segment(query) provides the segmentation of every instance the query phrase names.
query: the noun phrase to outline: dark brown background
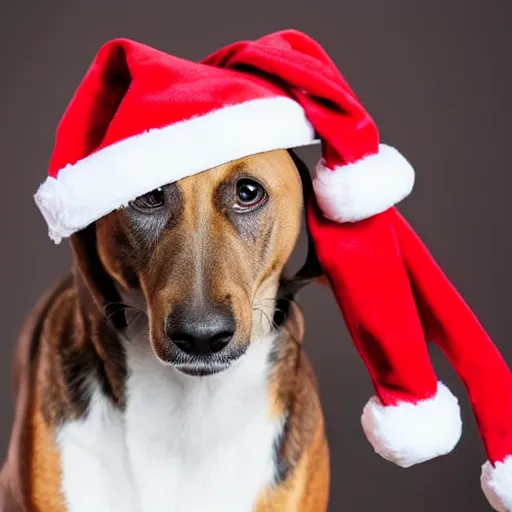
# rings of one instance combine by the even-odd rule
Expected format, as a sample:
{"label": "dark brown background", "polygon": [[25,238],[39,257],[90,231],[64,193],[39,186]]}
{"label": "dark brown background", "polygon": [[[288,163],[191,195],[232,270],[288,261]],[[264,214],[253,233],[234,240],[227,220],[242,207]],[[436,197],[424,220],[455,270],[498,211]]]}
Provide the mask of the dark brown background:
{"label": "dark brown background", "polygon": [[[48,1],[37,0],[2,2],[0,15],[1,89],[0,147],[2,158],[0,283],[1,394],[0,447],[4,455],[12,417],[10,362],[14,341],[25,314],[44,289],[70,265],[68,245],[54,246],[47,237],[45,226],[31,196],[45,176],[56,124],[97,49],[105,40],[120,36],[134,38],[185,58],[199,59],[220,46],[238,39],[255,38],[276,29],[295,28],[306,31],[325,46],[380,126],[383,140],[401,149],[418,171],[415,191],[401,208],[493,337],[508,362],[512,363],[510,336],[510,290],[512,286],[509,200],[512,187],[510,161],[512,105],[511,97],[512,3],[508,0],[433,0],[409,2],[405,0],[307,0],[285,1],[198,0]],[[447,363],[433,349],[433,357],[440,376],[461,399],[465,426],[462,440],[452,455],[404,471],[378,458],[364,438],[359,421],[361,410],[372,391],[367,374],[348,337],[329,290],[313,286],[301,296],[307,319],[307,347],[319,377],[332,453],[332,511],[490,511],[480,491],[479,477],[484,455],[464,390]],[[311,165],[317,158],[316,148],[301,152]]]}

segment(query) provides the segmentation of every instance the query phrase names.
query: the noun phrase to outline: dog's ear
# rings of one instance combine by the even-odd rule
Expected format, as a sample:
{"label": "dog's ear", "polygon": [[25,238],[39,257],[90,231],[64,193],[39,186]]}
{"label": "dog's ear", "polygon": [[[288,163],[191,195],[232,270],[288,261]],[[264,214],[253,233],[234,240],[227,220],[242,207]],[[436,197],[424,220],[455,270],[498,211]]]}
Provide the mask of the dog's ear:
{"label": "dog's ear", "polygon": [[96,230],[96,225],[92,224],[71,236],[70,243],[74,258],[74,274],[79,297],[82,304],[86,304],[92,301],[95,305],[118,330],[127,326],[124,310],[119,292],[113,279],[106,270],[102,263],[98,253]]}
{"label": "dog's ear", "polygon": [[[307,231],[307,254],[305,262],[298,272],[292,278],[282,278],[280,284],[277,297],[279,299],[291,299],[304,287],[314,281],[321,281],[324,274],[323,270],[318,260],[313,241],[309,231]],[[312,181],[310,172],[307,166],[292,150],[288,150],[291,157],[297,168],[302,182],[304,202],[305,207],[307,205],[312,195],[313,191]]]}

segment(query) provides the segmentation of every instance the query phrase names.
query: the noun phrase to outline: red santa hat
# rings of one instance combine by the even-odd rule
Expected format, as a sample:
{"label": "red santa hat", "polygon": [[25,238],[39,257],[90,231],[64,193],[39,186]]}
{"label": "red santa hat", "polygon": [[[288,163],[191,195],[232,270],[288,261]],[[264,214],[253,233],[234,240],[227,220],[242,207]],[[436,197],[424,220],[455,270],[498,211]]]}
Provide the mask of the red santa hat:
{"label": "red santa hat", "polygon": [[101,48],[60,121],[47,178],[34,197],[47,223],[50,236],[56,243],[139,196],[161,186],[245,156],[271,150],[292,148],[320,142],[323,152],[313,181],[315,196],[308,205],[307,222],[318,256],[355,344],[369,372],[376,393],[363,408],[362,423],[365,434],[377,453],[404,468],[450,452],[461,437],[461,418],[457,399],[436,377],[429,358],[426,341],[434,341],[442,348],[464,383],[470,398],[488,457],[482,471],[482,486],[492,506],[499,511],[512,511],[512,373],[474,315],[431,257],[430,253],[394,206],[411,192],[414,180],[413,168],[397,150],[380,142],[378,129],[325,50],[307,35],[287,29],[252,41],[243,41],[226,46],[196,64],[126,39],[111,40]]}

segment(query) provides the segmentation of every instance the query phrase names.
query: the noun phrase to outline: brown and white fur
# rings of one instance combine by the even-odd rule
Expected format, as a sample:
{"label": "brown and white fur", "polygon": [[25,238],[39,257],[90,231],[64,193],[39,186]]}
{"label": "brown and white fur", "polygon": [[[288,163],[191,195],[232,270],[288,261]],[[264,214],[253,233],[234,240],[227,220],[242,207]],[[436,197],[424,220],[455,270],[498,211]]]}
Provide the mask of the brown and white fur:
{"label": "brown and white fur", "polygon": [[[1,511],[74,512],[254,512],[270,511],[319,512],[327,510],[329,483],[329,455],[315,377],[301,346],[304,320],[292,298],[294,281],[282,276],[298,237],[302,219],[304,166],[292,153],[282,150],[248,157],[171,184],[110,214],[70,238],[75,264],[72,272],[42,299],[28,318],[18,344],[15,369],[16,413],[8,454],[1,476]],[[239,201],[240,180],[261,184],[259,199],[249,206]]]}

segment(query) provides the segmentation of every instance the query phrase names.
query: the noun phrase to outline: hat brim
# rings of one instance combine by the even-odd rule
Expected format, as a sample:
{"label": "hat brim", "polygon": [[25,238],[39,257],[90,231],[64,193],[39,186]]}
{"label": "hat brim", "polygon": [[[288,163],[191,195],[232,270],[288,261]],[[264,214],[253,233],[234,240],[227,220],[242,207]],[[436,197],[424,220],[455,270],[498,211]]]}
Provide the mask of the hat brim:
{"label": "hat brim", "polygon": [[278,149],[289,149],[318,143],[314,129],[306,117],[304,110],[299,104],[287,97],[274,97],[248,101],[219,109],[204,115],[161,128],[151,130],[104,148],[75,163],[60,170],[55,177],[49,177],[41,184],[34,197],[35,201],[47,224],[50,238],[57,243],[132,200],[156,188],[250,155]]}

